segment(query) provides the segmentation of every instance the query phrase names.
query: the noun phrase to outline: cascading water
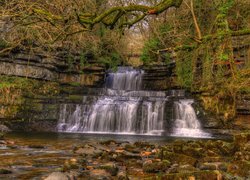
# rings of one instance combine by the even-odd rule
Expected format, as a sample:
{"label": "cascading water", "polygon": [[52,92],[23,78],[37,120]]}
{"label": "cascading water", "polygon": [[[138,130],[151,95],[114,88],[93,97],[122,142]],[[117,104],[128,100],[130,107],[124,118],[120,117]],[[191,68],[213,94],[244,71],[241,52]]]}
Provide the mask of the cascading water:
{"label": "cascading water", "polygon": [[173,135],[176,136],[195,137],[208,137],[210,136],[209,133],[204,132],[201,128],[201,125],[197,117],[193,107],[192,108],[192,103],[195,102],[191,99],[184,99],[174,102],[175,116],[175,121],[173,131]]}
{"label": "cascading water", "polygon": [[[117,72],[108,74],[106,81],[105,88],[101,89],[98,94],[84,96],[82,104],[67,104],[61,105],[60,116],[58,124],[58,131],[63,132],[99,133],[118,134],[132,134],[155,135],[161,135],[169,129],[167,121],[169,115],[167,114],[166,109],[172,107],[166,107],[169,97],[174,96],[184,96],[183,91],[171,91],[167,92],[163,91],[146,91],[141,88],[144,71],[134,69],[130,67],[120,67]],[[175,104],[175,110],[176,118],[174,135],[182,135],[177,129],[200,129],[200,125],[195,115],[195,113],[191,105],[187,103],[185,105],[180,101]],[[189,118],[194,118],[190,120]]]}

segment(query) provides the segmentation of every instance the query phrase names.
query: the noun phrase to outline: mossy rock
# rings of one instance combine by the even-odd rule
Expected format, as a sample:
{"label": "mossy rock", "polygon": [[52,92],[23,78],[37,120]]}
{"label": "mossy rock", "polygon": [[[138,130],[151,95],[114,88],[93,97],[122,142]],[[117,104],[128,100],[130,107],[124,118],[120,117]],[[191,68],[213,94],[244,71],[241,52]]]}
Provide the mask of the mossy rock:
{"label": "mossy rock", "polygon": [[198,171],[196,172],[180,173],[166,174],[157,176],[157,178],[167,180],[181,180],[179,179],[188,180],[192,179],[207,180],[222,180],[222,174],[218,171]]}
{"label": "mossy rock", "polygon": [[181,154],[175,153],[164,151],[163,154],[163,159],[169,160],[171,163],[175,163],[185,165],[189,164],[190,165],[194,166],[196,164],[197,160],[197,159],[190,156],[185,155]]}
{"label": "mossy rock", "polygon": [[182,165],[178,167],[177,167],[176,171],[178,172],[176,173],[185,173],[194,172],[198,171],[198,169],[190,165]]}
{"label": "mossy rock", "polygon": [[233,143],[223,142],[222,143],[219,147],[218,145],[218,147],[222,155],[231,155],[234,151],[235,146],[234,145]]}
{"label": "mossy rock", "polygon": [[118,168],[116,165],[117,164],[111,163],[107,163],[99,166],[99,169],[103,169],[107,171],[107,172],[111,174],[111,176],[116,176],[118,172],[119,169]]}
{"label": "mossy rock", "polygon": [[198,166],[200,170],[217,170],[218,168],[218,164],[216,163],[202,163],[199,165]]}
{"label": "mossy rock", "polygon": [[184,154],[192,157],[199,158],[204,156],[205,154],[205,152],[203,148],[198,148],[200,147],[196,148],[187,146],[183,146],[183,147],[182,149]]}
{"label": "mossy rock", "polygon": [[166,171],[169,167],[171,163],[167,160],[164,160],[160,162],[156,162],[148,161],[143,164],[143,171],[147,173],[153,173],[162,172]]}
{"label": "mossy rock", "polygon": [[250,166],[250,161],[237,161],[235,162],[234,162],[228,166],[227,172],[230,174],[232,174],[236,176],[245,177],[250,177],[250,170],[249,172]]}
{"label": "mossy rock", "polygon": [[234,137],[234,144],[236,149],[238,149],[249,141],[250,141],[250,133],[241,133],[239,134],[235,134]]}

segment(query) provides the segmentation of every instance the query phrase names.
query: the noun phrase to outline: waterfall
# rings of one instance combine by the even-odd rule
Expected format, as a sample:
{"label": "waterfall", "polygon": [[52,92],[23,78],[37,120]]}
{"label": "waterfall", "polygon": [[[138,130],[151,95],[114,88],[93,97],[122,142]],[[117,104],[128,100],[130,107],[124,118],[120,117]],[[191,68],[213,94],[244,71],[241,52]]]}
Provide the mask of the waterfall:
{"label": "waterfall", "polygon": [[[90,93],[83,96],[83,100],[81,104],[62,104],[60,110],[60,115],[57,128],[59,132],[97,133],[106,134],[131,134],[154,135],[161,135],[166,134],[166,130],[170,128],[167,122],[169,117],[170,117],[166,110],[172,108],[169,105],[169,98],[174,97],[184,97],[184,90],[158,91],[153,91],[143,90],[142,85],[144,72],[130,67],[119,67],[117,72],[111,72],[107,75],[105,87],[94,93]],[[185,100],[174,103],[176,118],[174,135],[178,135],[178,129],[200,129],[200,125],[195,115],[195,113],[189,101],[183,101]]]}
{"label": "waterfall", "polygon": [[201,128],[201,125],[198,119],[197,118],[194,108],[192,107],[192,103],[195,101],[191,99],[184,99],[174,102],[175,117],[175,121],[172,135],[176,136],[195,137],[207,137],[211,136],[209,134],[204,132]]}
{"label": "waterfall", "polygon": [[106,79],[104,94],[98,97],[96,101],[89,103],[89,97],[84,96],[82,104],[73,106],[72,104],[65,104],[61,106],[60,118],[58,125],[58,131],[65,132],[101,133],[118,134],[161,134],[164,130],[164,112],[166,99],[166,93],[162,91],[145,91],[141,90],[143,71],[125,67],[120,67],[116,73],[109,73]]}

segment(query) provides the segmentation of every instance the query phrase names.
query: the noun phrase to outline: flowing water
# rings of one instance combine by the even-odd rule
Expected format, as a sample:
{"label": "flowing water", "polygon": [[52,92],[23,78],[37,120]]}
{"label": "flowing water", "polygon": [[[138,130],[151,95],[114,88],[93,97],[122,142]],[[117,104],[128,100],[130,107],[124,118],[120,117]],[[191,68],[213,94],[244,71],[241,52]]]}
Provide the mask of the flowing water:
{"label": "flowing water", "polygon": [[199,121],[196,116],[196,113],[192,106],[193,100],[185,98],[185,94],[183,90],[160,91],[151,91],[142,89],[143,81],[143,76],[144,72],[130,67],[120,67],[117,72],[113,72],[109,73],[106,79],[105,87],[95,94],[88,94],[83,96],[83,100],[81,104],[63,104],[61,107],[60,118],[58,124],[58,131],[61,132],[82,133],[121,134],[152,135],[162,135],[166,134],[176,136],[203,137],[209,137],[208,133],[203,132],[202,128]]}

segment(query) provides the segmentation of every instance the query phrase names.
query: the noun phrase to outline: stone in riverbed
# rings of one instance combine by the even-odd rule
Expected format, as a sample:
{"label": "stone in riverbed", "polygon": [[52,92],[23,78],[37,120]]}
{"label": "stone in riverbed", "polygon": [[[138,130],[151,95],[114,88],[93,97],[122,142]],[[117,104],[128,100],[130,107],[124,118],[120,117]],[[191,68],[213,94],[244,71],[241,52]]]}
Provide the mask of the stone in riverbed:
{"label": "stone in riverbed", "polygon": [[118,172],[119,169],[118,168],[115,163],[109,162],[110,163],[103,164],[99,166],[99,169],[103,169],[107,171],[107,172],[111,174],[111,176],[116,176]]}
{"label": "stone in riverbed", "polygon": [[218,171],[199,171],[197,172],[180,173],[167,174],[161,175],[158,176],[159,179],[170,180],[177,179],[175,180],[183,179],[194,180],[192,179],[203,180],[221,180],[223,179],[222,174]]}
{"label": "stone in riverbed", "polygon": [[163,154],[163,159],[165,159],[171,161],[171,163],[177,163],[183,165],[189,164],[190,165],[195,166],[195,165],[197,161],[197,159],[193,158],[193,157],[181,154],[169,152],[168,151],[164,151]]}
{"label": "stone in riverbed", "polygon": [[152,173],[163,172],[167,170],[171,163],[169,161],[165,160],[158,162],[154,162],[151,160],[147,160],[147,161],[143,163],[143,171],[147,173]]}
{"label": "stone in riverbed", "polygon": [[183,149],[183,152],[185,155],[197,158],[199,158],[203,156],[204,156],[204,149],[202,148],[198,148],[200,147],[196,148],[187,146],[183,146],[182,151]]}
{"label": "stone in riverbed", "polygon": [[46,178],[44,179],[47,180],[69,180],[70,178],[66,175],[64,173],[58,172],[54,172],[52,173]]}
{"label": "stone in riverbed", "polygon": [[73,158],[72,159],[66,160],[63,166],[63,171],[66,171],[74,169],[79,169],[79,165],[77,160]]}
{"label": "stone in riverbed", "polygon": [[101,155],[103,151],[90,146],[87,146],[86,144],[86,146],[75,149],[75,153],[77,154],[84,155],[97,156]]}
{"label": "stone in riverbed", "polygon": [[218,164],[216,163],[203,163],[199,165],[198,164],[198,168],[201,170],[217,170],[218,168]]}
{"label": "stone in riverbed", "polygon": [[122,171],[118,172],[117,176],[118,180],[129,180],[129,179],[126,172],[125,171]]}
{"label": "stone in riverbed", "polygon": [[245,144],[249,141],[250,141],[250,133],[242,133],[238,134],[235,134],[234,137],[234,143],[236,147],[239,147]]}
{"label": "stone in riverbed", "polygon": [[178,167],[177,167],[176,171],[178,172],[176,173],[186,173],[198,171],[198,169],[190,165],[182,165]]}
{"label": "stone in riverbed", "polygon": [[86,178],[91,179],[106,180],[112,179],[111,178],[110,174],[103,169],[94,169],[92,170],[91,170],[88,177]]}

